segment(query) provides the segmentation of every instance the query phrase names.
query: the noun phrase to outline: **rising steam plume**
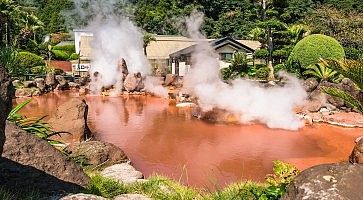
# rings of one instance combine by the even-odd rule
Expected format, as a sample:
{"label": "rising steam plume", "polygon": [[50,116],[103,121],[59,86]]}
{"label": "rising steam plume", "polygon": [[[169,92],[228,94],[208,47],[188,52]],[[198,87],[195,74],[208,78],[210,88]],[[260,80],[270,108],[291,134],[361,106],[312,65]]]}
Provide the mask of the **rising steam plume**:
{"label": "rising steam plume", "polygon": [[209,111],[215,108],[224,109],[240,116],[241,123],[249,123],[255,121],[266,124],[269,128],[279,128],[293,130],[297,130],[305,125],[295,114],[294,107],[304,104],[307,94],[297,78],[287,74],[281,74],[288,82],[282,87],[277,86],[269,88],[262,87],[248,80],[238,79],[235,80],[229,85],[220,80],[218,56],[207,40],[199,30],[203,22],[203,14],[195,11],[185,20],[188,32],[191,38],[197,42],[195,51],[192,55],[192,68],[185,78],[185,88],[198,98],[199,104],[203,111]]}
{"label": "rising steam plume", "polygon": [[[123,58],[126,62],[129,73],[136,73],[140,72],[144,77],[151,73],[151,69],[147,59],[143,52],[143,38],[142,31],[129,19],[128,14],[122,7],[127,7],[128,2],[117,0],[74,0],[74,4],[77,12],[78,21],[83,22],[85,29],[93,33],[92,50],[92,57],[90,73],[91,75],[91,81],[90,88],[92,93],[96,94],[100,94],[103,87],[109,87],[114,85],[119,94],[122,89],[122,72],[120,69],[120,63]],[[162,90],[161,85],[152,85],[156,82],[147,77],[145,85],[156,95],[164,97],[167,96],[166,89]],[[125,13],[119,11],[125,11]]]}

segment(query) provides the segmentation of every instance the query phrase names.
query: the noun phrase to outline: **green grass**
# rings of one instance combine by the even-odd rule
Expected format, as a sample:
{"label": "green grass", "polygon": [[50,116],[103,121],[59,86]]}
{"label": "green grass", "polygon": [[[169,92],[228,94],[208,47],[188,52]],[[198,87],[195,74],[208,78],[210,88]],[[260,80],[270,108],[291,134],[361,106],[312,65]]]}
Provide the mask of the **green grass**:
{"label": "green grass", "polygon": [[107,198],[111,198],[123,194],[141,194],[157,200],[241,200],[276,200],[281,198],[284,194],[288,185],[298,173],[298,170],[290,164],[279,161],[274,161],[273,174],[266,176],[266,183],[259,183],[251,181],[246,181],[229,185],[223,189],[216,187],[216,191],[199,190],[192,187],[185,186],[178,182],[162,176],[156,175],[151,176],[145,181],[127,185],[123,184],[111,179],[103,177],[97,172],[87,172],[91,178],[90,184],[85,189],[83,193],[93,194]]}
{"label": "green grass", "polygon": [[112,198],[122,194],[141,194],[157,200],[225,200],[244,199],[248,200],[259,199],[266,190],[267,185],[253,182],[250,181],[231,185],[222,190],[220,190],[213,192],[209,192],[195,189],[195,188],[185,186],[177,182],[162,176],[156,175],[150,177],[147,181],[128,185],[123,184],[108,178],[103,177],[99,174],[91,176],[91,182],[82,193],[93,194],[107,198]]}

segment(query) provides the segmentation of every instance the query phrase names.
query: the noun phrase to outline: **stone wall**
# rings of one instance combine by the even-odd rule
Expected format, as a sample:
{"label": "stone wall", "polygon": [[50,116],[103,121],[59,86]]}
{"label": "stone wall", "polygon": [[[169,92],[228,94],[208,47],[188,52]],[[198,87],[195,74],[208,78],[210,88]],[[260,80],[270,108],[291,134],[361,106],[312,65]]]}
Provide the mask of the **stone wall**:
{"label": "stone wall", "polygon": [[12,104],[11,99],[12,99],[13,87],[9,77],[6,73],[5,68],[0,65],[0,157],[3,151],[3,147],[5,140],[5,123],[7,116]]}

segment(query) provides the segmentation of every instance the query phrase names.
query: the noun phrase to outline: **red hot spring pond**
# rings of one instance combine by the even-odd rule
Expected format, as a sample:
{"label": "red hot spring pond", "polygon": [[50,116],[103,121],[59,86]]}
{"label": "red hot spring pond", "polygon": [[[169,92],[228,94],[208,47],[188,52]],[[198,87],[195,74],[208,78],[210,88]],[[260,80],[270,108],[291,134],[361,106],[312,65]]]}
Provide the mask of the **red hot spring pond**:
{"label": "red hot spring pond", "polygon": [[[216,185],[220,187],[230,183],[242,180],[248,180],[263,181],[265,176],[272,172],[272,165],[274,160],[280,160],[292,163],[301,170],[317,164],[346,161],[354,145],[354,139],[362,134],[363,129],[344,128],[322,124],[307,126],[297,132],[275,129],[270,129],[263,125],[232,125],[208,123],[191,117],[189,111],[168,104],[168,100],[151,97],[139,96],[114,97],[92,96],[80,97],[75,93],[67,93],[63,92],[49,94],[38,97],[34,97],[32,102],[21,111],[28,117],[50,115],[56,110],[57,106],[72,98],[85,98],[89,106],[88,124],[95,135],[100,140],[112,143],[123,149],[131,160],[135,168],[143,172],[146,177],[155,173],[165,175],[176,180],[180,180],[185,184],[203,188],[207,187],[212,188]],[[15,103],[19,103],[25,99],[17,99]]]}

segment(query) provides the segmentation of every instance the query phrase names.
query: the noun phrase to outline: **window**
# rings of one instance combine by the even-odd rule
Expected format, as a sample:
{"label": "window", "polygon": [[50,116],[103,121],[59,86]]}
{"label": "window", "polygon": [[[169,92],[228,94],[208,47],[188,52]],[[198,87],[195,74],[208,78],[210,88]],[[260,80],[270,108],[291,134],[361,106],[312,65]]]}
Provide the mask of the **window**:
{"label": "window", "polygon": [[233,58],[233,53],[220,53],[220,59],[224,61],[229,60]]}

